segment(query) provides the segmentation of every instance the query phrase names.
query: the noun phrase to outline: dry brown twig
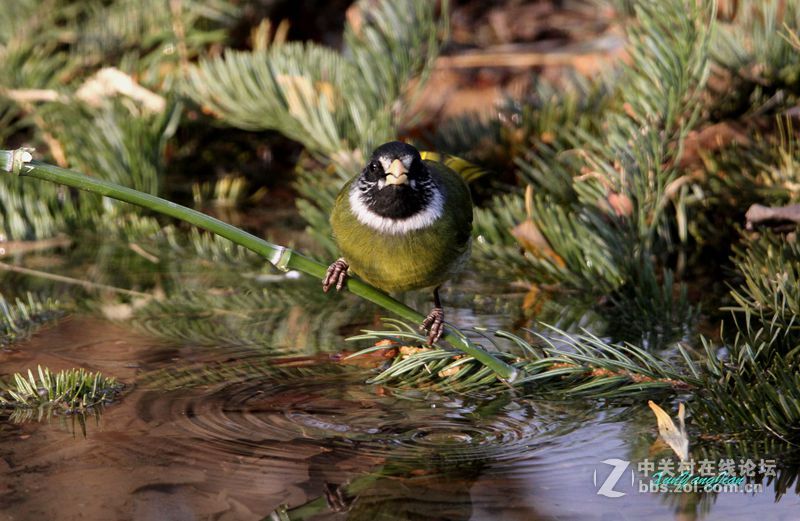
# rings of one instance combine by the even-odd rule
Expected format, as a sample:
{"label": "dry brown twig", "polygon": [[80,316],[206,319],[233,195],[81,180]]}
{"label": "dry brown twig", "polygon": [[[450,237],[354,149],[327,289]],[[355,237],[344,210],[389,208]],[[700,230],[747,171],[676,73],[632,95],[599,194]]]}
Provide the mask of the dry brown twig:
{"label": "dry brown twig", "polygon": [[770,207],[758,204],[753,204],[746,213],[746,229],[753,230],[755,225],[762,224],[770,222],[778,224],[787,222],[800,223],[800,204],[796,204],[778,207]]}

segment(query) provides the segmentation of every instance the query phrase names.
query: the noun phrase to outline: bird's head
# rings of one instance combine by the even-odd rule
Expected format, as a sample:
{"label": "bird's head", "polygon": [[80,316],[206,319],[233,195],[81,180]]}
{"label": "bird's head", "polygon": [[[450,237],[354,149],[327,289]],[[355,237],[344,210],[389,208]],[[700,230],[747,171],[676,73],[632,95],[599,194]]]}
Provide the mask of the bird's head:
{"label": "bird's head", "polygon": [[435,198],[438,188],[435,184],[417,149],[405,143],[395,141],[383,144],[375,150],[354,187],[355,195],[364,208],[379,217],[391,219],[406,219],[426,210]]}

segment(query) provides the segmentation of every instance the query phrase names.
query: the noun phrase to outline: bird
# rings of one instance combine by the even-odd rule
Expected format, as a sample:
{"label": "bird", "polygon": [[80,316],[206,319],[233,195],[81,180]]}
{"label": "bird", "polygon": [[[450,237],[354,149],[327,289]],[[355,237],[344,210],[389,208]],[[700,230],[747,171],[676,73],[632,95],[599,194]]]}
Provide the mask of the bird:
{"label": "bird", "polygon": [[[416,289],[432,288],[434,307],[421,324],[421,330],[428,331],[427,342],[432,346],[444,332],[444,313],[439,294],[441,285],[462,270],[470,256],[473,206],[469,188],[461,175],[446,165],[444,161],[424,160],[415,146],[394,140],[376,148],[363,170],[344,185],[336,198],[330,218],[333,236],[342,256],[330,265],[322,282],[324,293],[334,287],[341,291],[349,272],[366,282],[388,293],[402,292]],[[441,158],[438,154],[425,154],[432,157]]]}

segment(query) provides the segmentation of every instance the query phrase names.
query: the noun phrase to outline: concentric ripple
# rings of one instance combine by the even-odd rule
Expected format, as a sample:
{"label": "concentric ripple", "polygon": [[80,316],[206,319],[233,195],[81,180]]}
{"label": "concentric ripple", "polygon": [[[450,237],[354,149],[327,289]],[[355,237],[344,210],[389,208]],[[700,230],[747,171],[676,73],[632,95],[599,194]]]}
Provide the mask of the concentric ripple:
{"label": "concentric ripple", "polygon": [[192,457],[210,462],[250,460],[261,465],[268,461],[273,469],[314,459],[317,465],[339,468],[341,461],[362,461],[366,466],[388,461],[413,467],[441,470],[466,464],[487,464],[529,457],[532,450],[547,443],[552,415],[531,404],[506,396],[476,398],[445,396],[419,391],[400,393],[365,384],[366,374],[337,371],[317,371],[313,374],[283,372],[276,376],[269,371],[203,389],[147,392],[139,401],[139,416],[151,424],[167,424],[183,433],[173,438],[190,440]]}

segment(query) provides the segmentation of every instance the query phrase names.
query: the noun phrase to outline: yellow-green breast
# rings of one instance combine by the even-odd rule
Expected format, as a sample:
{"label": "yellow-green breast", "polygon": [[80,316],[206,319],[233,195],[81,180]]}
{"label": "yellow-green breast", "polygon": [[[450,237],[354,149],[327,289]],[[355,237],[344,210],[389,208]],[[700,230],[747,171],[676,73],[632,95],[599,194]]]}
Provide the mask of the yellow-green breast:
{"label": "yellow-green breast", "polygon": [[439,285],[451,277],[463,267],[469,254],[472,219],[472,203],[468,187],[459,175],[440,163],[429,161],[424,161],[443,196],[441,216],[426,227],[396,234],[386,233],[360,221],[353,212],[349,199],[353,179],[345,185],[337,198],[331,217],[331,222],[335,239],[352,272],[367,282],[385,291],[396,292]]}

